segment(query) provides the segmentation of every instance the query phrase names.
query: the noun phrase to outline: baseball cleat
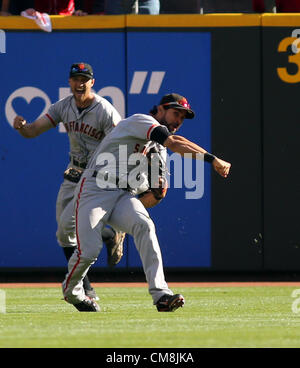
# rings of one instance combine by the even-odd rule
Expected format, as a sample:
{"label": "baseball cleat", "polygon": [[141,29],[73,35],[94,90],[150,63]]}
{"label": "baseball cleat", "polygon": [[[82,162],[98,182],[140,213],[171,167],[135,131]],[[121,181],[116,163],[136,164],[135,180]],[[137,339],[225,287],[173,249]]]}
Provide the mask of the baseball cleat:
{"label": "baseball cleat", "polygon": [[173,312],[179,308],[179,307],[183,307],[185,303],[185,299],[184,298],[181,294],[177,294],[173,295],[165,294],[160,298],[156,304],[157,310],[160,312]]}
{"label": "baseball cleat", "polygon": [[107,250],[107,261],[108,265],[112,267],[119,263],[123,255],[123,244],[125,237],[126,233],[120,231],[116,231],[115,236],[105,242]]}
{"label": "baseball cleat", "polygon": [[94,288],[90,289],[85,290],[85,295],[91,299],[93,299],[95,301],[99,301],[99,298],[96,293],[94,289]]}
{"label": "baseball cleat", "polygon": [[100,312],[100,307],[94,300],[87,297],[82,302],[75,304],[73,304],[76,309],[81,312]]}

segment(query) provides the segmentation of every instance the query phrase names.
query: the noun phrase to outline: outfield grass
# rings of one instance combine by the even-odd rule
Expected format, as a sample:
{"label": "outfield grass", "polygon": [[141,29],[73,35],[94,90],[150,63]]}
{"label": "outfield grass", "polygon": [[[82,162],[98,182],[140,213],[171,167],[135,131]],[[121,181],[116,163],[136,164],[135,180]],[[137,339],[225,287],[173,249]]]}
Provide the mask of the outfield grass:
{"label": "outfield grass", "polygon": [[267,347],[280,348],[300,347],[300,313],[292,312],[292,304],[296,300],[291,296],[296,287],[259,286],[255,287],[187,287],[173,288],[173,292],[180,292],[185,296],[186,306],[173,313],[158,313],[153,305],[145,287],[106,287],[96,288],[102,309],[101,313],[80,313],[71,305],[62,300],[60,288],[4,288],[6,295],[6,313],[0,314],[0,348],[8,347],[27,348],[69,347],[130,348],[189,348],[212,347]]}

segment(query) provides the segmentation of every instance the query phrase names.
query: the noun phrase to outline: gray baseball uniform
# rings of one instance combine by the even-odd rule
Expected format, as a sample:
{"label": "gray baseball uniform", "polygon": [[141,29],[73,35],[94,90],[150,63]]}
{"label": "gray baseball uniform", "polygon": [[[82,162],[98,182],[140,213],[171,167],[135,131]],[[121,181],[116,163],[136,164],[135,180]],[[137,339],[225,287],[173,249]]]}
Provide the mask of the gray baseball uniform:
{"label": "gray baseball uniform", "polygon": [[[143,267],[154,304],[165,294],[173,295],[165,280],[160,248],[157,238],[154,224],[144,206],[135,196],[145,189],[145,182],[141,179],[134,188],[128,188],[126,181],[133,172],[136,178],[138,164],[133,162],[137,157],[131,154],[139,152],[145,155],[151,146],[151,133],[158,126],[162,127],[152,116],[141,114],[136,114],[123,120],[105,137],[92,156],[87,167],[76,189],[76,201],[75,205],[76,229],[78,248],[69,261],[68,268],[68,273],[63,283],[63,293],[66,300],[73,305],[84,300],[85,296],[82,285],[82,281],[91,265],[96,261],[102,247],[101,231],[106,224],[132,235],[137,249],[140,255]],[[142,169],[148,169],[139,165],[139,178],[148,176]],[[106,180],[107,187],[103,186]]]}
{"label": "gray baseball uniform", "polygon": [[[121,118],[116,109],[105,99],[96,94],[93,103],[85,109],[80,112],[76,106],[74,97],[71,95],[51,105],[46,115],[55,127],[60,121],[64,124],[69,138],[70,152],[70,162],[67,168],[75,168],[78,170],[83,171],[86,166],[88,161],[101,140],[117,125]],[[59,244],[63,247],[77,246],[75,231],[74,208],[71,203],[74,196],[74,191],[77,184],[65,179],[61,185],[57,198],[56,207],[56,218],[58,226],[56,235]],[[64,211],[64,222],[61,221],[62,214]]]}

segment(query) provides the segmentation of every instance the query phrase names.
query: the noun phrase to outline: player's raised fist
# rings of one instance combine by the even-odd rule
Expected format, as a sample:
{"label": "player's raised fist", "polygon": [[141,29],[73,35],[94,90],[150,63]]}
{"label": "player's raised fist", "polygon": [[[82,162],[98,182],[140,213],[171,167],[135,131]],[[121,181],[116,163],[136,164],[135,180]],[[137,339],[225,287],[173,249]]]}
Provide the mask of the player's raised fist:
{"label": "player's raised fist", "polygon": [[216,157],[213,161],[212,164],[216,172],[217,172],[222,176],[226,178],[228,175],[230,170],[231,164],[227,162]]}
{"label": "player's raised fist", "polygon": [[20,129],[26,124],[26,120],[21,116],[17,116],[14,118],[13,125],[14,129]]}

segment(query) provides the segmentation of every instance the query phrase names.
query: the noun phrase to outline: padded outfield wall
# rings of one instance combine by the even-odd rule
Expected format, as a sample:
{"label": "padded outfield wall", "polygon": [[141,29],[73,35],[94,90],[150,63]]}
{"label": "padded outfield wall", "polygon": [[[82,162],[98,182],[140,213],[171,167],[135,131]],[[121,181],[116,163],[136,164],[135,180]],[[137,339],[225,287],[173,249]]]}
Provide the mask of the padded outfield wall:
{"label": "padded outfield wall", "polygon": [[[21,17],[0,17],[0,26],[5,42],[0,54],[2,80],[0,112],[1,120],[0,154],[1,186],[0,196],[1,250],[0,269],[65,267],[64,255],[56,242],[55,200],[68,159],[68,138],[61,126],[31,140],[22,139],[11,127],[14,114],[20,114],[32,121],[45,112],[51,104],[70,93],[68,86],[68,70],[73,61],[85,61],[93,65],[95,73],[95,91],[110,100],[124,117],[137,112],[147,113],[152,106],[158,103],[160,96],[171,91],[179,92],[187,97],[196,113],[195,121],[186,121],[179,133],[232,163],[232,173],[226,181],[213,172],[208,164],[204,164],[204,178],[201,189],[194,166],[193,176],[187,180],[182,172],[181,181],[187,185],[182,189],[171,187],[165,200],[157,207],[149,211],[156,224],[164,260],[165,267],[184,269],[189,268],[208,271],[224,271],[297,270],[299,247],[296,211],[299,195],[297,179],[299,172],[295,158],[298,126],[296,109],[297,93],[299,88],[298,69],[298,54],[291,53],[289,40],[285,41],[300,24],[300,17],[293,15],[293,23],[289,26],[290,17],[277,15],[224,15],[171,15],[149,16],[136,15],[124,16],[52,17],[53,31],[49,33],[42,32],[32,21]],[[127,236],[125,243],[125,255],[117,268],[123,269],[142,266],[131,236]],[[106,267],[106,254],[104,249],[94,267]],[[285,81],[277,70],[284,67],[288,76]]]}

